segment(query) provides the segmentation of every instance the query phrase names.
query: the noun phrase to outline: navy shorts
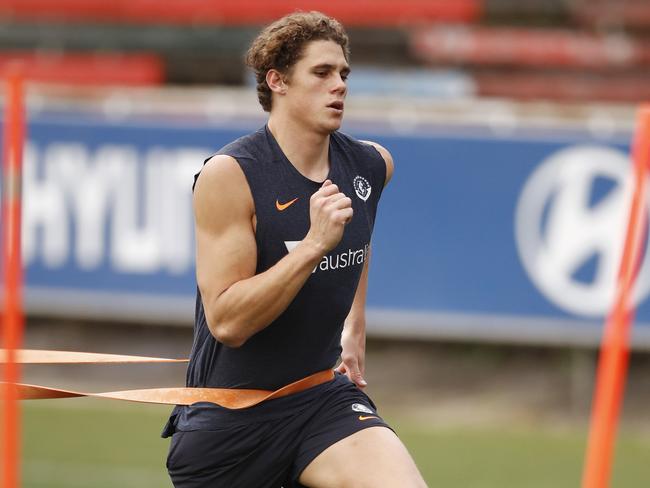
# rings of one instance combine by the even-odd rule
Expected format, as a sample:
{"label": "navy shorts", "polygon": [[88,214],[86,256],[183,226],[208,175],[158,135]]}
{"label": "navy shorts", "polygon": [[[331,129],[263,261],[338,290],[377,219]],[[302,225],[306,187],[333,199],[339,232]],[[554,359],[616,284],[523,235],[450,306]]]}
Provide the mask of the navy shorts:
{"label": "navy shorts", "polygon": [[271,400],[250,408],[239,410],[230,410],[211,403],[200,403],[187,407],[176,407],[163,433],[163,437],[172,436],[167,462],[168,471],[175,488],[287,488],[302,487],[298,480],[303,470],[322,452],[337,441],[366,428],[376,426],[389,427],[378,414],[372,400],[343,375],[337,373],[334,380],[286,397]]}

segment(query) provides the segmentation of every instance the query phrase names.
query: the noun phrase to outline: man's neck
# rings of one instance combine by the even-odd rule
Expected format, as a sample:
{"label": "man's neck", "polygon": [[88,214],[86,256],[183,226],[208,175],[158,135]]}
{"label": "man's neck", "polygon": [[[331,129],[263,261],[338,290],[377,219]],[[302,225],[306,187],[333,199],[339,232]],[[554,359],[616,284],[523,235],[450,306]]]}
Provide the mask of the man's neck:
{"label": "man's neck", "polygon": [[324,181],[329,171],[329,134],[325,135],[306,129],[291,119],[286,117],[275,116],[272,114],[269,118],[268,127],[285,155],[298,171],[306,177],[315,181]]}

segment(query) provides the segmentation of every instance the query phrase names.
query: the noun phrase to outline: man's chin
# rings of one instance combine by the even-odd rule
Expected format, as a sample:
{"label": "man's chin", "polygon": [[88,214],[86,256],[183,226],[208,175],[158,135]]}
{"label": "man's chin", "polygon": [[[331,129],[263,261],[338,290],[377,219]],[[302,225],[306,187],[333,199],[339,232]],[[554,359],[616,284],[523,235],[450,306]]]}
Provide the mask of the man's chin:
{"label": "man's chin", "polygon": [[334,121],[329,121],[328,123],[324,124],[324,128],[327,133],[330,134],[340,129],[340,128],[342,124],[342,120],[338,119],[340,120]]}
{"label": "man's chin", "polygon": [[316,121],[313,125],[309,123],[311,130],[323,135],[328,135],[340,129],[342,123],[342,119],[334,120],[330,119],[328,120],[324,120]]}

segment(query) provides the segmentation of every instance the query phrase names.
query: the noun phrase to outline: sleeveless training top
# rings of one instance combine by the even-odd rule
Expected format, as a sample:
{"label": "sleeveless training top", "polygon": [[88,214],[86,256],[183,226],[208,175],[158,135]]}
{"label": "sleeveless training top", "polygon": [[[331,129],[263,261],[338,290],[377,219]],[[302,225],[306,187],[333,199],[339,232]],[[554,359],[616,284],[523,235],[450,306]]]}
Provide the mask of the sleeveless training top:
{"label": "sleeveless training top", "polygon": [[[199,289],[197,293],[193,344],[186,380],[188,387],[252,388],[274,390],[318,371],[334,367],[341,351],[340,338],[344,321],[349,312],[368,252],[378,203],[385,182],[386,166],[382,157],[374,147],[336,131],[330,137],[329,157],[330,163],[329,179],[351,198],[354,214],[350,223],[346,225],[341,242],[322,259],[295,298],[281,315],[267,327],[251,337],[240,348],[230,348],[217,341],[208,329]],[[322,184],[306,178],[287,159],[266,125],[252,134],[245,136],[222,148],[218,153],[233,157],[243,170],[253,197],[256,215],[257,273],[261,273],[273,266],[304,238],[310,228],[309,205],[310,197]]]}

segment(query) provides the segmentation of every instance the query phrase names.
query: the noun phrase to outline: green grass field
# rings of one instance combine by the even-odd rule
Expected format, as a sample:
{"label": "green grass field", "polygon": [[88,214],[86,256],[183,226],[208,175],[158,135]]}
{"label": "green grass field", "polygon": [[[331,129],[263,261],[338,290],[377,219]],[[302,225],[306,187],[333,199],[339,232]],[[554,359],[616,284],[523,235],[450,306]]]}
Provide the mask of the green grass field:
{"label": "green grass field", "polygon": [[[164,466],[168,441],[158,437],[170,408],[87,399],[47,401],[23,403],[23,488],[82,488],[171,487]],[[415,423],[397,415],[386,415],[412,453],[430,487],[495,488],[578,487],[586,433],[566,428],[556,432],[514,427],[436,427]],[[619,437],[612,488],[650,487],[650,439],[632,432],[623,432]]]}

